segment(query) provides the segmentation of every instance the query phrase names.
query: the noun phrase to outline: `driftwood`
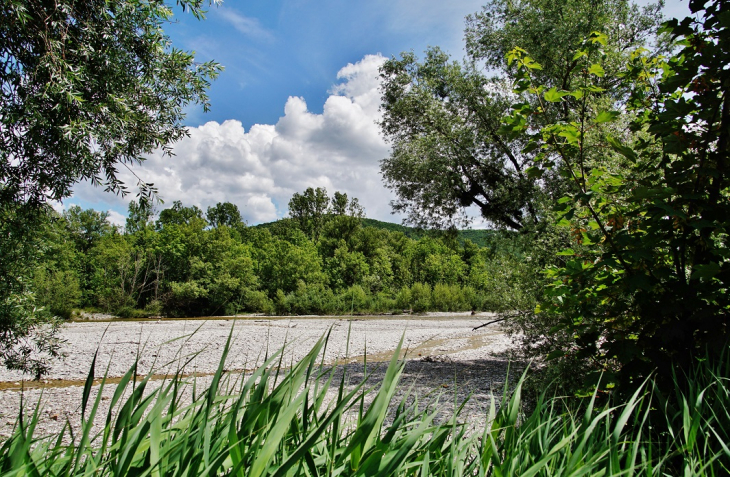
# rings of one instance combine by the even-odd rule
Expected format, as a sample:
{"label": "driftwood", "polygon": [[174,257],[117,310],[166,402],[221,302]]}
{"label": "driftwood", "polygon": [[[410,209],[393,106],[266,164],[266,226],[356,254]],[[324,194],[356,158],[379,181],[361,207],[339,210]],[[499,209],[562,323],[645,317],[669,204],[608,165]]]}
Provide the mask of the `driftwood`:
{"label": "driftwood", "polygon": [[524,313],[517,313],[517,314],[505,316],[499,318],[488,322],[473,328],[472,331],[475,331],[482,328],[492,324],[508,320],[509,319],[518,317],[524,315]]}

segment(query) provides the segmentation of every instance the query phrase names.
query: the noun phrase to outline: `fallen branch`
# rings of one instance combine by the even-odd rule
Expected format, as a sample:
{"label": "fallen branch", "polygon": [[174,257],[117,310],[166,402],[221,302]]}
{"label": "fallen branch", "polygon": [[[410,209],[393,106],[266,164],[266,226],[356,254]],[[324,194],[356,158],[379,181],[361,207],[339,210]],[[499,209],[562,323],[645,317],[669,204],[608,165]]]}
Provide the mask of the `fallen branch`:
{"label": "fallen branch", "polygon": [[498,319],[494,320],[488,322],[473,328],[472,331],[474,331],[492,324],[508,320],[508,319],[515,318],[523,315],[519,313],[518,314],[505,316]]}

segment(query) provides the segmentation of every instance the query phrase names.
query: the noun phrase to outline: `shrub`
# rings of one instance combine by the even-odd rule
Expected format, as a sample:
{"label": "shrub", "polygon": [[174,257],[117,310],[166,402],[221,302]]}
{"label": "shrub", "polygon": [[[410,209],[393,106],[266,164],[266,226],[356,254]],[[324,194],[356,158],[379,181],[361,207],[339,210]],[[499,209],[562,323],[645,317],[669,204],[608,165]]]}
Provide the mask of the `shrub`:
{"label": "shrub", "polygon": [[431,305],[431,288],[428,284],[420,283],[414,283],[410,290],[411,292],[411,309],[415,312],[424,312],[430,309]]}
{"label": "shrub", "polygon": [[395,302],[397,307],[402,310],[406,310],[411,308],[412,298],[411,288],[406,285],[402,287],[399,291],[396,296]]}

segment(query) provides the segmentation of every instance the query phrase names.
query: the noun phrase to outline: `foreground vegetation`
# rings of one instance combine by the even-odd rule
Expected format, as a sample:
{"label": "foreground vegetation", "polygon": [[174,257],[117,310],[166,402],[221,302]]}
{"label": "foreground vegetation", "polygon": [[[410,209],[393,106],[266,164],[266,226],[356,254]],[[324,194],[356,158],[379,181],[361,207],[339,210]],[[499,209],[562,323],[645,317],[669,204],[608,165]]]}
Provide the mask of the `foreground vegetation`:
{"label": "foreground vegetation", "polygon": [[[95,436],[91,431],[101,400],[101,390],[92,388],[92,371],[83,390],[81,431],[73,435],[70,425],[57,435],[39,436],[34,431],[41,414],[37,408],[32,416],[20,416],[11,437],[1,444],[0,467],[4,475],[196,475],[296,476],[337,475],[494,475],[645,475],[726,475],[730,470],[730,387],[726,379],[730,358],[714,367],[703,361],[692,368],[692,387],[673,396],[662,394],[649,379],[626,402],[612,403],[596,393],[578,403],[543,394],[528,410],[522,400],[523,375],[510,397],[505,393],[498,407],[493,399],[489,406],[486,426],[473,428],[457,413],[445,421],[436,422],[439,398],[448,400],[449,396],[405,396],[396,402],[394,398],[404,363],[397,360],[397,349],[381,383],[349,383],[346,374],[336,383],[333,372],[316,362],[327,342],[323,337],[303,360],[284,371],[278,352],[244,381],[222,371],[230,343],[230,338],[209,388],[203,390],[177,376],[157,387],[146,378],[138,378],[134,367],[123,377],[112,398],[104,426]],[[185,402],[183,394],[192,392],[192,402]]]}

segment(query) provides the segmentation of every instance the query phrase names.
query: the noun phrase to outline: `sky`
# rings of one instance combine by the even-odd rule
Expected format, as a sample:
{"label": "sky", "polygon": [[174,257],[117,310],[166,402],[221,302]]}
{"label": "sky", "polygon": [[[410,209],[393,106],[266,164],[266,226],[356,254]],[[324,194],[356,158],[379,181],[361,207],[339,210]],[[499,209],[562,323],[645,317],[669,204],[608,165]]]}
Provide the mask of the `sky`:
{"label": "sky", "polygon": [[[227,201],[237,204],[249,225],[271,221],[287,216],[287,204],[292,195],[309,187],[325,187],[331,196],[337,190],[359,199],[369,218],[399,223],[403,217],[391,214],[392,193],[383,186],[378,164],[390,151],[378,129],[380,92],[377,70],[385,59],[413,49],[419,55],[429,46],[438,46],[458,59],[463,57],[464,16],[479,11],[483,0],[228,0],[209,9],[206,20],[199,21],[177,9],[174,23],[165,28],[175,46],[195,53],[198,61],[216,60],[226,68],[210,87],[211,112],[205,113],[197,106],[188,108],[186,122],[191,136],[173,144],[174,158],[154,153],[133,171],[144,180],[155,184],[166,208],[176,200],[203,208]],[[123,225],[132,194],[123,198],[81,182],[59,208],[74,205],[108,211],[112,222]],[[684,16],[688,8],[686,0],[668,0],[664,12],[669,16]],[[136,180],[129,174],[122,176],[134,191]],[[474,227],[484,226],[477,220]]]}

